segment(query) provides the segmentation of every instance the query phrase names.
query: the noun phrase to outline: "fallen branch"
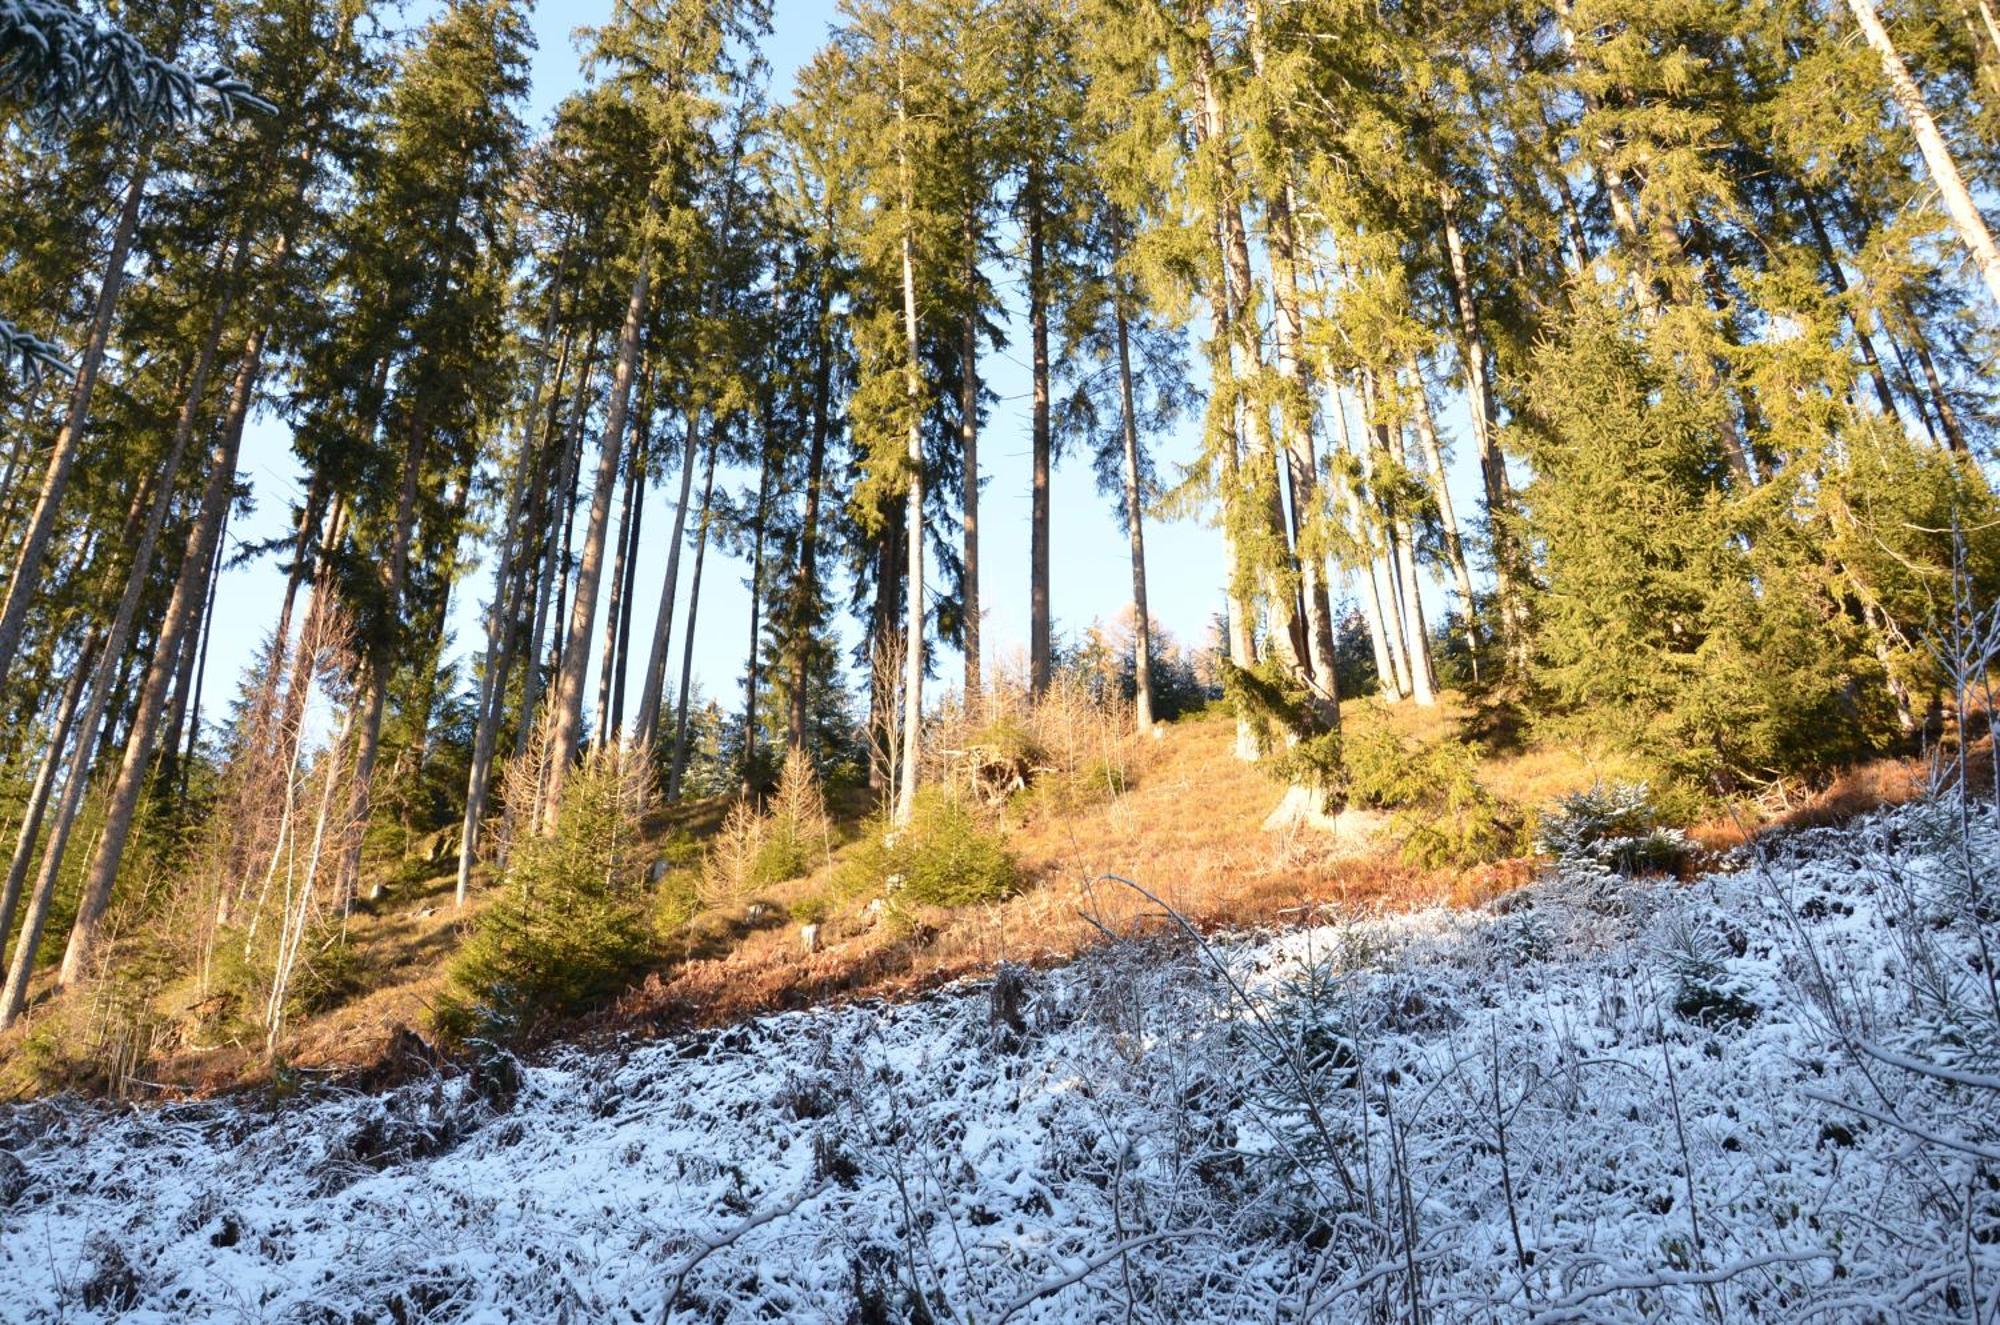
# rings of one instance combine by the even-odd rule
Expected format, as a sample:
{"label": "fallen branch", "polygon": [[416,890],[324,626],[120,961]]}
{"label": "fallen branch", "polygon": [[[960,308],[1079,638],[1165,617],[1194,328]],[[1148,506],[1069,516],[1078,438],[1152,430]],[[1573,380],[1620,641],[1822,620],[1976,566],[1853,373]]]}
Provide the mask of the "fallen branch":
{"label": "fallen branch", "polygon": [[672,1288],[663,1306],[660,1318],[661,1325],[669,1325],[680,1300],[687,1277],[710,1256],[733,1245],[750,1232],[793,1213],[804,1203],[824,1190],[828,1184],[823,1181],[802,1190],[784,1205],[771,1207],[750,1217],[721,1237],[706,1240],[698,1250],[685,1259],[675,1271]]}
{"label": "fallen branch", "polygon": [[1015,1298],[995,1317],[994,1325],[1002,1325],[1016,1314],[1035,1302],[1060,1292],[1080,1282],[1099,1269],[1139,1247],[1163,1240],[1194,1236],[1193,1230],[1156,1232],[1124,1241],[1093,1258],[1062,1278],[1048,1281]]}
{"label": "fallen branch", "polygon": [[1967,1072],[1901,1054],[1864,1041],[1858,1041],[1858,1046],[1866,1055],[1888,1065],[1937,1080],[1979,1089],[2000,1090],[2000,1077]]}
{"label": "fallen branch", "polygon": [[1834,1258],[1832,1251],[1816,1250],[1797,1252],[1777,1252],[1736,1262],[1713,1270],[1682,1272],[1665,1271],[1653,1274],[1614,1279],[1589,1286],[1551,1303],[1529,1318],[1538,1325],[1552,1325],[1556,1322],[1578,1318],[1579,1311],[1591,1301],[1614,1294],[1678,1287],[1712,1287],[1747,1273],[1774,1265],[1795,1264]]}
{"label": "fallen branch", "polygon": [[1815,1090],[1807,1090],[1802,1093],[1810,1099],[1852,1112],[1921,1140],[1970,1156],[2000,1163],[2000,1149],[1987,1146],[1934,1132],[1894,1116]]}

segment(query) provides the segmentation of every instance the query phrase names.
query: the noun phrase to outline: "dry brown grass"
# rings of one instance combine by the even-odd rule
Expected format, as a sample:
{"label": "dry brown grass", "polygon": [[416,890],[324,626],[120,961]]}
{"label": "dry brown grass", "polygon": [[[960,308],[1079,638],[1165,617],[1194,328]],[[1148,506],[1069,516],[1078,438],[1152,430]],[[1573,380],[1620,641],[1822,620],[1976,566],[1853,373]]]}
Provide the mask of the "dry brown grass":
{"label": "dry brown grass", "polygon": [[[1184,719],[1144,741],[1065,700],[1049,713],[1007,708],[997,716],[1029,726],[1054,765],[1113,767],[1122,775],[1116,789],[1076,800],[1029,792],[997,813],[1027,886],[1006,901],[953,911],[932,909],[897,917],[833,883],[845,847],[806,877],[715,901],[663,942],[664,963],[580,1033],[652,1033],[858,997],[907,997],[1011,961],[1041,964],[1065,960],[1110,934],[1163,929],[1155,904],[1114,880],[1134,880],[1204,929],[1300,923],[1332,913],[1483,904],[1529,881],[1534,864],[1515,859],[1464,870],[1420,870],[1399,863],[1392,844],[1359,854],[1308,830],[1264,831],[1263,824],[1283,792],[1264,771],[1234,759],[1234,722],[1219,715]],[[491,892],[485,880],[463,912],[452,907],[452,877],[444,873],[357,910],[349,931],[365,990],[338,1007],[291,1030],[281,1052],[295,1069],[369,1075],[407,1027],[427,1028],[447,959]],[[1854,769],[1819,794],[1763,810],[1751,805],[1695,829],[1710,847],[1732,846],[1762,827],[1828,823],[1921,793],[1925,769],[1917,760],[1882,760]],[[1595,752],[1502,739],[1477,772],[1488,791],[1523,813],[1597,782],[1642,777],[1636,765]],[[171,1090],[204,1093],[266,1079],[270,1064],[253,1045],[221,1045],[156,1064],[150,1079]],[[1386,722],[1400,737],[1423,741],[1479,739],[1490,731],[1494,715],[1449,695],[1435,710],[1350,703],[1347,723]],[[728,797],[670,807],[646,826],[663,851],[671,839],[714,837],[730,808]],[[0,1037],[0,1061],[16,1056],[23,1030]],[[819,947],[808,952],[802,927],[816,921]],[[980,724],[965,720],[943,734],[958,740]]]}

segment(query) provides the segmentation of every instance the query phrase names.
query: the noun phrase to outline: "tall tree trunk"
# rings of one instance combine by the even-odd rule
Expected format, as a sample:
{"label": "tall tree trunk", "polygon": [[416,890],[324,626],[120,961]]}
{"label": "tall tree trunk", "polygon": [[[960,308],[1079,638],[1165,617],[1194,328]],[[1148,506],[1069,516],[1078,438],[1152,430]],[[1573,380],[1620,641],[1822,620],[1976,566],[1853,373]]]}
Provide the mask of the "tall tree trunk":
{"label": "tall tree trunk", "polygon": [[601,750],[613,740],[617,730],[610,703],[614,675],[622,666],[618,644],[623,610],[628,557],[635,554],[639,494],[643,481],[645,435],[640,422],[645,410],[635,412],[630,451],[627,458],[616,545],[610,570],[611,592],[607,607],[600,661],[596,709],[597,725],[593,746]]}
{"label": "tall tree trunk", "polygon": [[1420,363],[1413,355],[1406,363],[1417,407],[1415,419],[1416,432],[1439,516],[1447,560],[1463,606],[1468,643],[1475,661],[1481,640],[1474,588],[1449,487],[1442,448]]}
{"label": "tall tree trunk", "polygon": [[223,560],[219,543],[216,561],[211,573],[211,582],[199,632],[194,641],[195,657],[194,682],[187,709],[186,746],[179,759],[177,784],[175,789],[177,812],[185,812],[188,790],[189,771],[199,751],[204,689],[218,597],[217,589],[223,570]]}
{"label": "tall tree trunk", "polygon": [[[1409,661],[1413,698],[1420,707],[1429,707],[1437,702],[1437,684],[1432,661],[1428,632],[1423,610],[1416,540],[1408,514],[1399,511],[1393,514],[1391,525],[1400,579],[1405,646]],[[1392,432],[1387,425],[1377,425],[1385,451],[1389,449]]]}
{"label": "tall tree trunk", "polygon": [[[808,702],[808,661],[811,651],[811,630],[819,602],[818,548],[823,482],[830,423],[831,361],[824,329],[831,305],[827,285],[821,280],[817,324],[811,430],[804,505],[799,542],[799,565],[792,589],[793,603],[788,613],[788,660],[786,668],[790,684],[787,725],[788,754],[804,756],[807,746]],[[968,657],[977,657],[977,648],[968,642]]]}
{"label": "tall tree trunk", "polygon": [[624,548],[617,609],[610,614],[616,622],[616,633],[607,646],[615,649],[617,661],[612,674],[611,692],[606,729],[611,734],[622,733],[630,667],[632,628],[637,591],[639,554],[645,507],[650,481],[652,420],[651,381],[650,375],[639,431],[645,439],[635,497],[629,509],[629,534]]}
{"label": "tall tree trunk", "polygon": [[1498,442],[1499,421],[1488,365],[1485,335],[1471,283],[1469,264],[1457,220],[1456,205],[1449,188],[1441,188],[1440,197],[1451,290],[1456,318],[1459,358],[1464,372],[1483,489],[1488,542],[1493,558],[1495,596],[1508,665],[1518,669],[1526,664],[1527,633],[1526,610],[1521,589],[1524,573],[1510,523],[1515,509],[1504,456]]}
{"label": "tall tree trunk", "polygon": [[[1362,503],[1353,470],[1343,464],[1336,480],[1354,542],[1362,548],[1362,554],[1350,572],[1361,585],[1360,601],[1377,675],[1378,692],[1383,702],[1393,702],[1403,696],[1399,674],[1390,645],[1391,636],[1383,602],[1373,528]],[[1334,415],[1342,455],[1352,460],[1356,452],[1348,422],[1346,393],[1337,386],[1334,392]]]}
{"label": "tall tree trunk", "polygon": [[[550,492],[545,527],[546,537],[530,640],[524,655],[530,665],[524,679],[524,698],[518,724],[516,750],[527,749],[538,721],[544,665],[543,644],[551,618],[560,623],[567,586],[570,537],[574,522],[574,491],[590,397],[590,384],[597,347],[595,336],[587,344],[578,379],[570,429],[567,433],[556,485]],[[551,612],[550,598],[556,594],[556,605]],[[526,812],[537,807],[521,807]]]}
{"label": "tall tree trunk", "polygon": [[[388,557],[383,570],[383,610],[364,670],[364,687],[357,701],[359,717],[354,724],[355,753],[352,769],[352,795],[347,819],[355,828],[339,862],[336,874],[338,895],[344,908],[351,904],[357,893],[365,834],[372,810],[373,782],[390,683],[396,663],[403,628],[402,615],[415,522],[415,509],[427,434],[414,415],[410,418]],[[380,882],[371,891],[371,897],[380,896]]]}
{"label": "tall tree trunk", "polygon": [[[1274,346],[1281,394],[1279,410],[1284,439],[1286,484],[1291,496],[1290,531],[1299,583],[1295,612],[1301,613],[1303,642],[1301,676],[1312,702],[1316,724],[1337,730],[1339,714],[1331,601],[1313,527],[1319,516],[1318,467],[1313,429],[1313,381],[1304,351],[1305,327],[1300,288],[1303,257],[1297,231],[1295,185],[1290,155],[1291,125],[1288,109],[1280,105],[1270,112],[1273,139],[1266,191],[1266,235],[1274,311]],[[1252,68],[1259,80],[1265,76],[1266,57],[1262,4],[1254,0],[1247,7]]]}
{"label": "tall tree trunk", "polygon": [[194,711],[197,728],[199,703],[196,697],[196,679],[204,670],[209,633],[216,605],[216,588],[224,566],[230,515],[225,511],[223,526],[216,544],[203,598],[199,607],[196,624],[183,641],[182,652],[164,725],[156,797],[171,793],[179,801],[184,800],[187,776],[181,749],[190,712]]}
{"label": "tall tree trunk", "polygon": [[[1259,591],[1272,614],[1271,641],[1280,665],[1295,680],[1307,683],[1308,651],[1303,618],[1291,583],[1296,577],[1296,564],[1271,564],[1272,560],[1291,563],[1279,473],[1283,460],[1271,428],[1269,409],[1260,399],[1246,400],[1251,463],[1245,471],[1239,499],[1251,502],[1252,517],[1264,528],[1259,542],[1268,548],[1264,563],[1255,567]],[[1197,80],[1210,140],[1217,148],[1219,185],[1214,192],[1221,224],[1222,256],[1232,309],[1229,321],[1239,365],[1231,364],[1236,383],[1256,382],[1264,372],[1263,349],[1254,300],[1255,290],[1247,229],[1237,197],[1236,179],[1211,47],[1205,39],[1197,47]]]}
{"label": "tall tree trunk", "polygon": [[869,725],[871,752],[869,775],[869,790],[878,797],[893,798],[897,789],[889,784],[889,777],[899,753],[894,744],[899,716],[892,708],[900,682],[888,679],[891,668],[900,677],[903,656],[895,643],[905,561],[904,504],[891,502],[882,513],[882,529],[875,548],[876,572],[875,594],[870,616],[870,702]]}
{"label": "tall tree trunk", "polygon": [[1942,428],[1948,449],[1962,453],[1969,451],[1969,444],[1961,422],[1950,399],[1947,386],[1937,367],[1924,332],[1913,310],[1906,301],[1899,301],[1898,312],[1912,351],[1923,374],[1931,404]]}
{"label": "tall tree trunk", "polygon": [[758,747],[757,706],[764,581],[764,551],[772,457],[776,451],[776,440],[771,437],[767,414],[758,492],[752,518],[752,567],[749,636],[745,686],[743,753],[743,788],[746,793],[751,791]]}
{"label": "tall tree trunk", "polygon": [[1870,46],[1876,51],[1894,99],[1907,120],[1947,214],[1996,304],[2000,304],[2000,251],[1975,203],[1915,80],[1911,76],[1879,16],[1873,0],[1848,0],[1849,7]]}
{"label": "tall tree trunk", "polygon": [[[925,671],[924,486],[922,442],[922,391],[914,245],[914,178],[909,154],[906,95],[900,86],[897,107],[902,219],[900,245],[905,351],[904,369],[907,421],[908,492],[906,506],[907,573],[902,747],[899,789],[894,814],[895,823],[907,824],[913,813],[919,778],[923,680]],[[1044,545],[1042,567],[1046,568],[1046,549]]]}
{"label": "tall tree trunk", "polygon": [[701,508],[697,526],[695,553],[691,577],[687,620],[683,640],[683,656],[677,704],[676,732],[667,786],[667,800],[679,800],[689,754],[689,710],[692,687],[692,666],[702,578],[712,519],[712,501],[717,460],[721,439],[718,431],[712,435],[708,446]]}
{"label": "tall tree trunk", "polygon": [[1409,648],[1409,606],[1404,599],[1400,557],[1393,518],[1382,495],[1374,489],[1375,455],[1386,448],[1386,430],[1377,425],[1378,405],[1372,374],[1364,369],[1361,375],[1361,403],[1365,443],[1359,450],[1363,481],[1370,489],[1366,524],[1380,535],[1380,556],[1372,558],[1370,570],[1376,581],[1378,595],[1383,606],[1389,653],[1395,673],[1398,699],[1416,694],[1414,659]]}
{"label": "tall tree trunk", "polygon": [[90,335],[73,384],[64,423],[51,450],[40,493],[21,541],[0,613],[0,687],[4,687],[18,651],[32,601],[39,590],[51,542],[88,423],[94,390],[105,358],[151,168],[150,135],[140,145],[113,236],[92,320]]}
{"label": "tall tree trunk", "polygon": [[[1845,298],[1851,294],[1850,285],[1811,189],[1801,186],[1798,190],[1800,203],[1829,281],[1837,294]],[[1889,381],[1862,316],[1853,309],[1847,308],[1847,317],[1882,409],[1890,419],[1899,419],[1900,415]],[[1922,417],[1920,405],[1917,412]]]}
{"label": "tall tree trunk", "polygon": [[[126,741],[124,755],[106,807],[104,826],[85,872],[81,896],[59,975],[58,985],[73,983],[83,971],[110,898],[152,758],[173,658],[206,592],[206,578],[234,488],[236,460],[261,368],[269,324],[261,322],[246,341],[232,388],[229,408],[211,454],[206,486],[169,604],[154,644],[153,656]],[[10,971],[9,992],[0,1021],[10,1021],[19,1012]],[[198,394],[191,392],[181,426],[191,437]],[[284,267],[289,244],[282,239],[272,260],[273,269]],[[151,562],[151,547],[146,547],[134,558],[141,570]],[[107,657],[115,652],[119,632],[114,622],[113,639],[107,642]],[[121,615],[130,629],[130,615],[121,603]],[[128,589],[136,612],[137,594]],[[163,498],[172,485],[162,483]],[[25,969],[20,994],[25,997]]]}
{"label": "tall tree trunk", "polygon": [[100,651],[92,639],[79,652],[61,694],[45,747],[24,808],[4,887],[0,892],[0,945],[12,931],[26,877],[54,784],[74,728],[78,704],[87,678]]}
{"label": "tall tree trunk", "polygon": [[[540,339],[545,351],[537,359],[515,470],[508,485],[508,503],[502,521],[496,564],[494,598],[488,612],[486,653],[481,680],[460,845],[454,900],[462,908],[468,898],[473,864],[476,858],[511,666],[516,650],[517,586],[522,580],[518,566],[522,513],[539,502],[547,467],[537,462],[542,451],[543,391],[548,384],[549,348],[554,339],[562,300],[552,293]],[[567,336],[556,356],[554,391],[559,395],[569,349]],[[550,400],[546,409],[553,420],[556,401]]]}
{"label": "tall tree trunk", "polygon": [[[1205,427],[1210,434],[1210,447],[1221,451],[1223,560],[1228,658],[1231,666],[1245,670],[1255,667],[1258,661],[1251,606],[1244,593],[1246,579],[1233,521],[1238,497],[1243,441],[1235,364],[1235,311],[1229,268],[1229,244],[1223,221],[1221,190],[1214,190],[1213,241],[1216,263],[1211,281],[1209,361],[1212,384]],[[1218,102],[1209,95],[1212,58],[1205,40],[1197,44],[1196,81],[1200,107],[1192,126],[1197,149],[1219,139],[1220,127],[1214,118]],[[1234,754],[1239,761],[1252,762],[1261,755],[1257,734],[1246,713],[1238,711]]]}
{"label": "tall tree trunk", "polygon": [[983,689],[981,645],[982,612],[979,571],[979,508],[978,413],[980,382],[978,367],[977,252],[978,247],[974,202],[968,199],[963,222],[963,268],[967,305],[961,325],[960,439],[961,443],[963,535],[962,549],[964,676],[964,694],[969,707],[978,697]]}
{"label": "tall tree trunk", "polygon": [[635,721],[635,740],[650,748],[659,740],[665,675],[672,634],[680,557],[685,540],[687,515],[700,442],[701,411],[695,404],[688,405],[680,470],[680,485],[672,536],[668,545],[668,556],[645,678]]}
{"label": "tall tree trunk", "polygon": [[1154,700],[1151,664],[1151,641],[1143,531],[1144,517],[1136,407],[1129,344],[1129,329],[1125,300],[1114,294],[1114,314],[1116,319],[1125,514],[1130,552],[1134,614],[1134,655],[1136,724],[1140,735],[1150,735],[1154,724]]}
{"label": "tall tree trunk", "polygon": [[1039,165],[1029,162],[1024,197],[1028,252],[1028,289],[1032,367],[1030,658],[1030,691],[1035,698],[1046,694],[1051,682],[1053,655],[1051,588],[1051,492],[1052,441],[1048,309],[1049,300],[1045,244],[1046,216]]}
{"label": "tall tree trunk", "polygon": [[607,526],[619,458],[625,438],[633,384],[639,369],[639,354],[648,300],[651,257],[650,231],[656,203],[649,197],[643,225],[648,234],[631,283],[576,584],[554,697],[554,721],[541,820],[544,833],[553,831],[562,788],[570,761],[575,757],[582,730],[584,692],[598,593],[602,576]]}

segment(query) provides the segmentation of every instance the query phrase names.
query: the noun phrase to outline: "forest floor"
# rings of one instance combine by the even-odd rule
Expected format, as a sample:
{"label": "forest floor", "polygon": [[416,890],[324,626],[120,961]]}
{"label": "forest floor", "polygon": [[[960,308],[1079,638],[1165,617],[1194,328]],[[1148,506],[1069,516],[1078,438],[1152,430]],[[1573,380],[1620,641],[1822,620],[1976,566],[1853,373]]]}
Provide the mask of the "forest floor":
{"label": "forest floor", "polygon": [[[1845,826],[1774,834],[1699,877],[1634,879],[1567,863],[1480,907],[1403,894],[1379,913],[1331,915],[1287,928],[1118,936],[1060,968],[1019,969],[908,1000],[862,999],[641,1041],[565,1046],[523,1061],[489,1053],[471,1073],[426,1073],[386,1091],[309,1084],[283,1103],[245,1094],[135,1109],[63,1097],[0,1109],[0,1320],[160,1322],[941,1321],[1059,1325],[1418,1320],[1436,1325],[1750,1321],[1990,1321],[2000,1310],[2000,1004],[1993,953],[2000,947],[2000,819],[1985,792],[1880,810]],[[1286,883],[1255,894],[1277,915],[1312,887]]]}
{"label": "forest floor", "polygon": [[[1538,865],[1525,856],[1467,868],[1420,868],[1404,862],[1391,841],[1354,841],[1306,827],[1266,827],[1283,793],[1264,771],[1233,757],[1234,723],[1211,712],[1159,726],[1153,739],[1117,736],[1103,755],[1120,773],[1117,792],[1080,800],[1031,795],[1004,811],[1007,845],[1017,858],[1025,887],[1003,902],[889,918],[872,899],[836,888],[834,876],[866,827],[861,818],[837,816],[821,864],[803,877],[707,905],[674,932],[661,963],[611,1006],[582,1024],[558,1028],[557,1037],[591,1044],[730,1024],[758,1014],[868,998],[906,999],[1011,963],[1053,966],[1117,936],[1161,930],[1162,903],[1203,931],[1292,928],[1346,918],[1483,905],[1530,882]],[[490,896],[491,880],[481,877],[467,908],[453,906],[453,860],[442,850],[429,869],[403,861],[400,885],[361,907],[349,922],[351,994],[331,1009],[293,1024],[280,1051],[288,1072],[386,1084],[409,1069],[410,1031],[427,1038],[448,960]],[[1406,740],[1479,740],[1477,778],[1502,807],[1529,816],[1563,794],[1635,775],[1631,766],[1577,749],[1512,739],[1491,707],[1451,695],[1435,710],[1351,703],[1347,725],[1385,723]],[[1820,793],[1784,804],[1742,804],[1690,831],[1708,849],[1727,850],[1759,831],[1841,821],[1875,806],[1902,803],[1923,789],[1921,763],[1887,760],[1851,772]],[[152,1055],[138,1084],[159,1099],[268,1084],[273,1064],[256,1041],[189,1042]],[[729,806],[720,798],[671,808],[651,826],[657,851],[684,858],[715,834]],[[0,1094],[34,1093],[20,1078],[31,1022],[0,1039],[0,1072],[14,1076]]]}

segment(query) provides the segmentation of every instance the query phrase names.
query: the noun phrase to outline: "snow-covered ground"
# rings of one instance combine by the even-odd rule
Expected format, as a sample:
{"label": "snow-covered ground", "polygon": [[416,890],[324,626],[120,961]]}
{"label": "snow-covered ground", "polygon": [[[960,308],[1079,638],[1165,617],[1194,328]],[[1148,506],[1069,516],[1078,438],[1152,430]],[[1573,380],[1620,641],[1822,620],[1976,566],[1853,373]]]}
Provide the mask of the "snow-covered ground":
{"label": "snow-covered ground", "polygon": [[816,1010],[606,1056],[565,1055],[476,1089],[462,1077],[266,1110],[215,1102],[122,1113],[78,1104],[26,1105],[0,1117],[0,1320],[10,1321],[1284,1321],[2000,1321],[2000,1015],[1981,934],[2000,939],[2000,829],[1991,812],[1942,801],[1791,839],[1762,864],[1683,885],[1554,877],[1488,911],[1385,916],[1271,936],[1119,944],[1065,970],[1028,975],[1018,1031],[983,986],[909,1005]]}

